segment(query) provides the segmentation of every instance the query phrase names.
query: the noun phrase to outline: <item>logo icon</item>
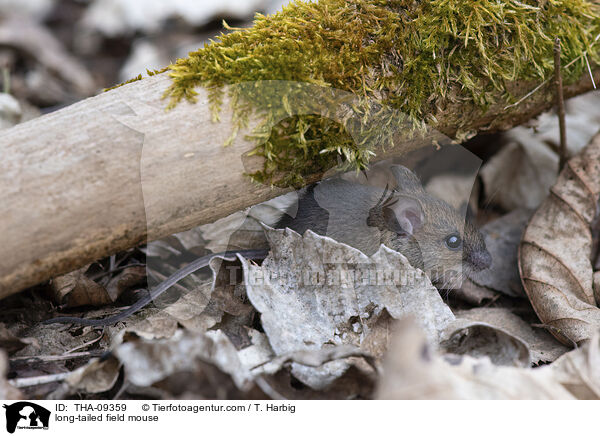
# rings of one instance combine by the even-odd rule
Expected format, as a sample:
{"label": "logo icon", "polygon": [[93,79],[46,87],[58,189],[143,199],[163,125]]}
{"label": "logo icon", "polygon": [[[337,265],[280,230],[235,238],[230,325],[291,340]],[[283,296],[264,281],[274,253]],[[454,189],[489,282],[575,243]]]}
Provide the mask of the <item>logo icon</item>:
{"label": "logo icon", "polygon": [[17,428],[22,429],[48,429],[50,416],[51,412],[43,407],[31,402],[21,401],[23,402],[17,402],[10,405],[4,405],[6,417],[6,428],[9,433],[14,433]]}

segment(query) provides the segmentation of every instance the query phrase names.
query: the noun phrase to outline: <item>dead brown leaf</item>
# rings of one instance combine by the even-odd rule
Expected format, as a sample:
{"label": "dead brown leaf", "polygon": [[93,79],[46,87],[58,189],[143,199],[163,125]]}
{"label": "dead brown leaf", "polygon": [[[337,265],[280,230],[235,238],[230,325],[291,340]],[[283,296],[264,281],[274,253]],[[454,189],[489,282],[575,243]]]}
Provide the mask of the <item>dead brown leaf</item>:
{"label": "dead brown leaf", "polygon": [[86,267],[58,277],[52,280],[51,289],[54,301],[58,304],[64,307],[95,306],[102,306],[111,303],[115,301],[107,290],[101,285],[92,280],[86,276],[87,266]]}
{"label": "dead brown leaf", "polygon": [[593,290],[592,245],[591,225],[596,215],[600,190],[600,135],[597,135],[581,153],[570,160],[561,172],[557,182],[551,189],[551,194],[542,204],[530,220],[519,248],[519,271],[525,290],[539,318],[556,338],[567,345],[580,344],[589,339],[600,326],[600,309]]}
{"label": "dead brown leaf", "polygon": [[106,291],[113,302],[117,300],[122,293],[137,286],[142,286],[146,280],[146,268],[142,266],[132,266],[127,268],[126,268],[114,277],[110,279],[109,283],[106,286]]}

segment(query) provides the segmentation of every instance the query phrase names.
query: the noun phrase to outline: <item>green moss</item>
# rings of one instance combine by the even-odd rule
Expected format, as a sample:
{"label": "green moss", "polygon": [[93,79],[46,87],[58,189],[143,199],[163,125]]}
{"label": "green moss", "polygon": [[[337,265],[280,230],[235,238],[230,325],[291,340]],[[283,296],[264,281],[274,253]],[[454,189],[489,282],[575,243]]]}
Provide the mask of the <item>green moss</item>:
{"label": "green moss", "polygon": [[[108,88],[104,88],[104,92],[119,88],[120,87],[133,82],[140,81],[143,79],[143,74],[139,74],[139,75],[122,83],[116,85]],[[166,67],[161,69],[153,70],[146,69],[146,72],[149,77],[166,72],[169,68],[170,67]]]}
{"label": "green moss", "polygon": [[[361,141],[348,137],[348,120],[337,121],[314,115],[294,115],[279,123],[282,114],[268,115],[273,109],[273,95],[265,95],[265,88],[229,88],[234,106],[236,129],[246,124],[249,109],[268,116],[265,124],[256,129],[257,146],[255,153],[265,158],[264,171],[252,175],[256,180],[284,185],[302,183],[302,177],[318,168],[325,171],[340,158],[352,167],[361,168],[367,164],[375,143],[393,145],[393,134],[405,120],[398,121],[388,111],[383,118],[381,107],[388,106],[407,115],[415,127],[436,123],[430,116],[449,101],[459,100],[486,108],[500,91],[506,94],[505,83],[518,80],[543,80],[551,75],[553,68],[553,39],[561,38],[563,65],[588,52],[589,62],[599,62],[599,53],[590,49],[600,31],[600,19],[596,7],[584,0],[442,0],[420,1],[396,0],[322,0],[317,3],[292,3],[273,16],[256,15],[253,28],[234,30],[169,67],[173,82],[166,95],[172,107],[183,99],[195,101],[195,88],[200,85],[207,89],[215,116],[219,113],[225,85],[267,80],[299,81],[346,91],[360,97],[364,104],[355,111],[363,120],[378,121],[367,128],[361,127]],[[581,59],[564,72],[566,83],[580,77],[586,62]]]}

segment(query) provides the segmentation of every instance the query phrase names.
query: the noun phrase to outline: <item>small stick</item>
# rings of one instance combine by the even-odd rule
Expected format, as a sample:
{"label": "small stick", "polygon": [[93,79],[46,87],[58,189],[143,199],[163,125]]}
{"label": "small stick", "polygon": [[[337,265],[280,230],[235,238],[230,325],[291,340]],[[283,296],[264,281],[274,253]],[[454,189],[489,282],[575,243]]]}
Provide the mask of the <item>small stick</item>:
{"label": "small stick", "polygon": [[11,363],[32,363],[49,362],[53,362],[64,361],[79,358],[87,358],[100,357],[106,351],[98,350],[75,353],[59,355],[51,355],[31,356],[15,357],[9,359]]}
{"label": "small stick", "polygon": [[65,355],[76,354],[80,354],[78,353],[74,353],[77,351],[84,348],[94,344],[99,341],[104,337],[104,328],[102,332],[97,338],[96,338],[72,349],[71,349],[64,353]]}
{"label": "small stick", "polygon": [[562,78],[560,67],[561,69],[560,57],[561,51],[560,38],[556,38],[554,45],[554,75],[556,90],[557,109],[559,120],[560,139],[559,162],[559,172],[563,168],[568,158],[566,131],[565,112]]}
{"label": "small stick", "polygon": [[51,383],[64,381],[66,379],[73,373],[70,372],[61,373],[41,376],[31,377],[26,378],[12,379],[8,380],[8,383],[15,387],[20,388],[36,386]]}

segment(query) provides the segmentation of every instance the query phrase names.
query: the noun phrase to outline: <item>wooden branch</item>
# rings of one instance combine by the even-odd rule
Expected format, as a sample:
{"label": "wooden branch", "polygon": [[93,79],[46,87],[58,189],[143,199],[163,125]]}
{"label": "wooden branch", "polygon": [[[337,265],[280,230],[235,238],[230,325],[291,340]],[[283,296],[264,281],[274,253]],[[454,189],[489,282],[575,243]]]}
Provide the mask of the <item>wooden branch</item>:
{"label": "wooden branch", "polygon": [[[241,133],[229,148],[222,145],[231,133],[230,110],[225,102],[220,124],[212,122],[206,94],[200,89],[197,104],[182,103],[170,111],[165,111],[166,102],[160,98],[170,82],[169,76],[163,74],[124,86],[15,127],[0,134],[0,279],[0,298],[118,251],[217,219],[254,204],[267,200],[284,192],[251,182],[243,173],[261,168],[261,161],[246,155],[255,145],[244,140]],[[469,104],[450,103],[435,114],[439,130],[452,137],[460,133],[501,130],[514,126],[551,107],[552,88],[545,87],[517,106],[507,109],[503,99],[485,112]],[[398,155],[438,139],[434,136],[378,153],[376,160]],[[565,87],[566,97],[587,91],[592,87],[588,76],[574,85]],[[522,96],[535,87],[535,83],[515,83],[511,88],[513,95]]]}

